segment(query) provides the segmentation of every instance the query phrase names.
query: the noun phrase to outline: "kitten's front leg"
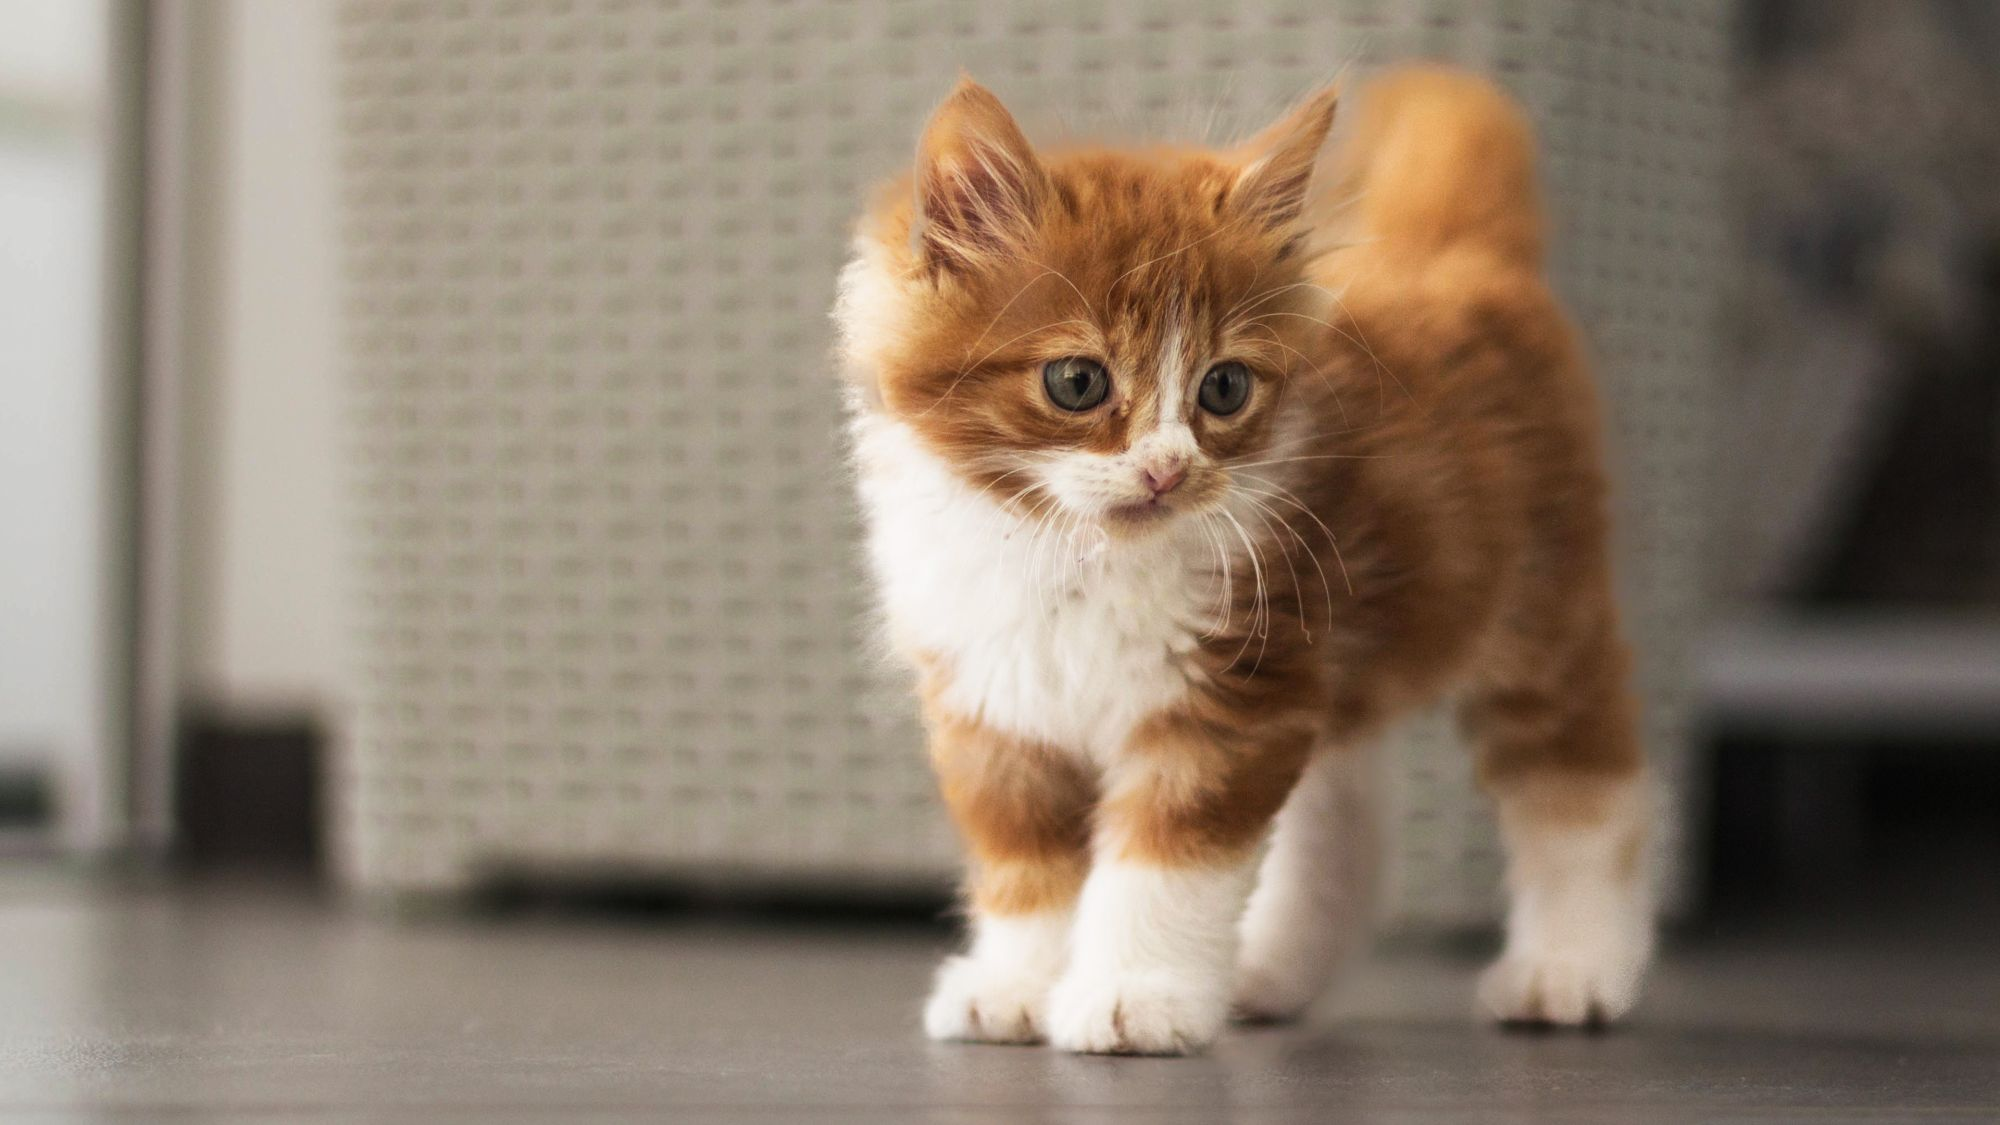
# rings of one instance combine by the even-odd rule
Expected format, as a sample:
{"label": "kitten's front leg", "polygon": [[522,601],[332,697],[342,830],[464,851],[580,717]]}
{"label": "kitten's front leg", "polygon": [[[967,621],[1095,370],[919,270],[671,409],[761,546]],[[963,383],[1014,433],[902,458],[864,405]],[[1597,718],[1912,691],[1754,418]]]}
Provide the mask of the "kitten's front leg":
{"label": "kitten's front leg", "polygon": [[1303,767],[1312,736],[1303,728],[1232,730],[1208,717],[1177,711],[1157,716],[1137,729],[1111,777],[1099,817],[1094,862],[1079,903],[1068,969],[1049,1000],[1049,1040],[1057,1048],[1086,1053],[1185,1054],[1204,1048],[1218,1036],[1228,1016],[1239,919],[1251,884],[1255,848]]}
{"label": "kitten's front leg", "polygon": [[967,898],[973,933],[968,950],[943,962],[924,1010],[925,1033],[938,1040],[1028,1043],[1043,1038],[1048,991],[1065,966],[1073,908],[1088,862],[1088,823],[1095,787],[1068,756],[1049,747],[1015,738],[974,722],[934,713],[930,717],[932,758],[945,801],[972,855]]}

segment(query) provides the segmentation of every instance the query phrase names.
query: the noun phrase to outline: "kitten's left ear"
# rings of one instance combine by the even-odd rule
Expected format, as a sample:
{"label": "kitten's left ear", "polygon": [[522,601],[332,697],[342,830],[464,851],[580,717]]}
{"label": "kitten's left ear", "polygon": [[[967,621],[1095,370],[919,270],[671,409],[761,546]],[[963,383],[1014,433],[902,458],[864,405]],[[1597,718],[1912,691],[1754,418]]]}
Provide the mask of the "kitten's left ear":
{"label": "kitten's left ear", "polygon": [[1293,224],[1303,212],[1315,166],[1333,121],[1338,98],[1338,89],[1330,85],[1306,99],[1286,115],[1237,148],[1233,154],[1244,164],[1228,195],[1230,206],[1273,229]]}

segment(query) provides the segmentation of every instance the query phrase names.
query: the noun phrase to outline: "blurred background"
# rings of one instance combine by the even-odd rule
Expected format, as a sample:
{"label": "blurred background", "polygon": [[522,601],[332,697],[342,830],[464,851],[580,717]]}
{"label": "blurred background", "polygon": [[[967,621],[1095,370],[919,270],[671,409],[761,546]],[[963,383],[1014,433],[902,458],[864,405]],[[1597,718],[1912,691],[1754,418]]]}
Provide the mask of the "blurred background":
{"label": "blurred background", "polygon": [[[1123,1106],[1205,1121],[1366,1105],[1534,1120],[1581,1097],[1670,1120],[1874,1104],[1880,1119],[1993,1117],[2000,986],[1989,944],[2000,887],[2000,17],[1987,0],[1009,0],[0,0],[0,1113],[115,1115],[521,1113],[848,1106],[857,1121],[1074,1103],[1082,1120]],[[1462,1016],[1501,907],[1492,824],[1449,723],[1433,714],[1398,735],[1390,944],[1338,997],[1333,1028],[1232,1035],[1211,1058],[1167,1068],[1072,1068],[1048,1053],[920,1050],[913,1014],[937,954],[958,851],[932,791],[901,675],[872,659],[826,318],[851,219],[870,184],[894,170],[961,66],[995,88],[1036,135],[1231,138],[1321,82],[1413,58],[1449,58],[1492,75],[1520,98],[1541,131],[1555,276],[1600,365],[1618,489],[1619,574],[1663,796],[1657,850],[1672,928],[1634,1034],[1596,1039],[1491,1036]]]}
{"label": "blurred background", "polygon": [[[457,896],[497,887],[942,904],[954,861],[896,678],[867,659],[825,315],[849,219],[869,182],[892,170],[957,67],[968,66],[1044,130],[1239,130],[1339,68],[1442,55],[1491,71],[1527,102],[1544,133],[1561,284],[1603,364],[1619,461],[1625,584],[1671,805],[1665,855],[1683,921],[1894,884],[1933,904],[1992,895],[2000,811],[2000,171],[2000,14],[1980,0],[1747,0],[1685,4],[1330,2],[1051,4],[389,0],[0,0],[0,842],[23,865],[199,871],[250,868],[386,896]],[[1448,928],[1491,921],[1498,868],[1449,729],[1432,721],[1408,737],[1398,918]]]}

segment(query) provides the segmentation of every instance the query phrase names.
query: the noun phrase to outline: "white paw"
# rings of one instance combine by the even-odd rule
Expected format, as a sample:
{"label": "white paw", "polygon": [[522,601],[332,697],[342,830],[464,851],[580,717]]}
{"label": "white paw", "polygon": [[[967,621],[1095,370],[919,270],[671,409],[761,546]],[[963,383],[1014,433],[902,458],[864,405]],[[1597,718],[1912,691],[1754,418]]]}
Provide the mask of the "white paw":
{"label": "white paw", "polygon": [[1043,1038],[1044,1014],[1050,982],[1047,976],[967,956],[949,957],[941,966],[923,1013],[925,1033],[934,1040],[1000,1043],[1036,1043]]}
{"label": "white paw", "polygon": [[1237,970],[1230,1013],[1235,1020],[1251,1023],[1289,1022],[1301,1016],[1322,991],[1318,982],[1301,979],[1300,974],[1262,965],[1243,963]]}
{"label": "white paw", "polygon": [[1184,1055],[1204,1049],[1219,1036],[1227,1015],[1227,1003],[1218,991],[1196,987],[1162,974],[1126,974],[1084,977],[1073,974],[1058,984],[1051,996],[1049,1010],[1049,1042],[1057,1048],[1078,1053],[1156,1055]]}
{"label": "white paw", "polygon": [[1548,943],[1539,947],[1507,951],[1482,977],[1478,990],[1479,1004],[1488,1016],[1501,1022],[1578,1026],[1606,1024],[1623,1016],[1634,1005],[1649,952],[1649,940],[1641,933],[1610,942]]}

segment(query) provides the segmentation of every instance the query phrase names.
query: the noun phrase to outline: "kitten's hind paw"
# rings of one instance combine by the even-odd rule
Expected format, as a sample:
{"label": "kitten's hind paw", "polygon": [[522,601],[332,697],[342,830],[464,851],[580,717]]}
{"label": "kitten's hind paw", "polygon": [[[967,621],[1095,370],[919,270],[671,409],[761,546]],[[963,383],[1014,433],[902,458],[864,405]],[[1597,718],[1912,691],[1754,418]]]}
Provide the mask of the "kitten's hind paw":
{"label": "kitten's hind paw", "polygon": [[1239,1023],[1254,1024],[1288,1023],[1298,1020],[1318,996],[1319,989],[1276,972],[1258,967],[1243,965],[1238,969],[1230,1011],[1231,1018]]}
{"label": "kitten's hind paw", "polygon": [[1480,1008],[1491,1018],[1506,1025],[1532,1026],[1602,1027],[1623,1016],[1636,1001],[1644,957],[1572,956],[1537,951],[1506,954],[1481,977],[1478,993]]}

